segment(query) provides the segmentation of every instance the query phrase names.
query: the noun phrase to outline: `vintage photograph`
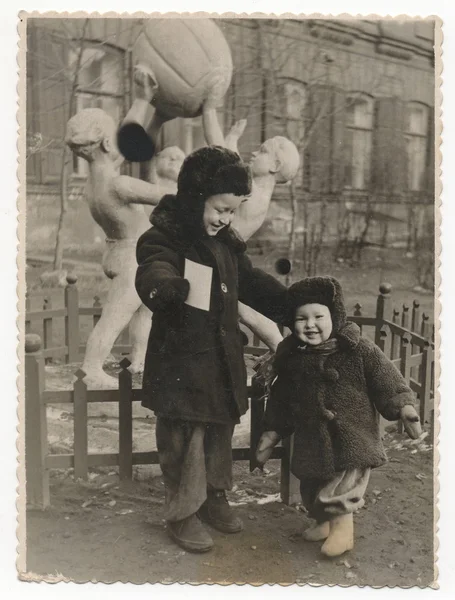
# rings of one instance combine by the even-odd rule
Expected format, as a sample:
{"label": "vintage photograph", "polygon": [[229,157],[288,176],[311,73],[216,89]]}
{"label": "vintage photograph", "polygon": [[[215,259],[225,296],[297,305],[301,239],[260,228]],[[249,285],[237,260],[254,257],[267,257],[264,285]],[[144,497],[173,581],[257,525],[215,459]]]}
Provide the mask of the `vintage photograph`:
{"label": "vintage photograph", "polygon": [[21,579],[85,582],[268,584],[435,587],[435,491],[434,445],[437,428],[435,333],[435,239],[437,130],[436,72],[441,24],[435,19],[177,16],[130,17],[20,13],[19,117],[23,174],[19,204],[25,223],[20,241],[23,254],[22,375],[23,495]]}

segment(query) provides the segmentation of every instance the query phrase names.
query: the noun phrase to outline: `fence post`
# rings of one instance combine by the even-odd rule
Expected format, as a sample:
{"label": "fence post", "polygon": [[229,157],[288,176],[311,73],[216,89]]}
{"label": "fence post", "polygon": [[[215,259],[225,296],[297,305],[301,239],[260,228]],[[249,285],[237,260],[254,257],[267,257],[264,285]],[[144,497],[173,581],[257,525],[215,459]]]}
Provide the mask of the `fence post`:
{"label": "fence post", "polygon": [[[362,306],[360,303],[356,303],[354,307],[354,315],[355,317],[359,317],[362,316]],[[360,329],[360,333],[362,336],[363,332],[363,326],[361,325],[359,327]]]}
{"label": "fence post", "polygon": [[[43,318],[43,349],[47,349],[52,347],[53,333],[53,321],[52,317],[50,318]],[[44,297],[43,310],[50,310],[52,307],[52,301],[50,297]],[[45,364],[49,363],[53,359],[49,358],[45,358]]]}
{"label": "fence post", "polygon": [[44,367],[41,349],[41,340],[37,334],[27,334],[25,339],[25,452],[26,490],[26,500],[28,505],[44,508],[50,504],[49,483],[49,473],[46,467],[47,443],[47,433],[46,408],[42,401],[41,395],[44,390]]}
{"label": "fence post", "polygon": [[429,317],[430,316],[423,312],[422,317],[420,335],[425,338],[429,340],[430,340],[431,335],[430,328]]}
{"label": "fence post", "polygon": [[256,456],[256,449],[260,439],[262,422],[265,405],[265,399],[261,400],[261,396],[264,392],[264,389],[256,383],[253,376],[251,387],[250,421],[250,457],[249,461],[250,471],[251,472],[257,467]]}
{"label": "fence post", "polygon": [[74,384],[74,474],[75,478],[88,479],[88,435],[87,400],[87,387],[83,379],[87,375],[82,369],[78,369],[75,373],[77,379]]}
{"label": "fence post", "polygon": [[[399,353],[400,338],[398,334],[392,332],[391,341],[391,359],[397,358]],[[393,309],[392,318],[393,323],[399,324],[399,317],[400,313],[397,309]]]}
{"label": "fence post", "polygon": [[431,343],[426,341],[423,351],[421,377],[421,387],[422,391],[420,397],[420,419],[423,427],[429,421],[430,413],[430,409],[432,377],[432,373],[433,355]]}
{"label": "fence post", "polygon": [[402,310],[402,314],[401,325],[404,328],[409,330],[410,326],[409,310],[409,306],[407,304],[403,304]]}
{"label": "fence post", "polygon": [[415,333],[418,333],[418,329],[420,317],[420,305],[419,301],[415,300],[413,302],[412,318],[411,323],[411,331]]}
{"label": "fence post", "polygon": [[[420,308],[420,304],[418,300],[414,300],[413,303],[411,322],[411,330],[414,334],[419,332],[419,322],[421,318]],[[411,376],[415,379],[419,379],[420,365],[411,369]],[[411,354],[413,354],[420,351],[420,347],[413,344],[411,348]]]}
{"label": "fence post", "polygon": [[[409,334],[404,334],[401,339],[400,356],[400,371],[404,378],[407,384],[409,385],[411,376],[410,358],[411,356],[411,338]],[[403,425],[401,419],[398,423],[398,432],[401,433],[403,432]]]}
{"label": "fence post", "polygon": [[132,375],[128,368],[132,363],[124,357],[120,363],[122,369],[119,375],[119,475],[120,479],[132,479],[132,379]]}
{"label": "fence post", "polygon": [[381,330],[384,324],[384,320],[390,319],[391,311],[391,292],[392,288],[391,284],[387,283],[382,283],[379,288],[380,293],[377,299],[376,312],[375,339],[375,342],[378,346],[381,339]]}
{"label": "fence post", "polygon": [[[381,351],[385,353],[386,342],[388,334],[388,328],[385,326],[383,326],[380,331],[380,337],[377,344]],[[377,415],[380,434],[381,438],[384,438],[386,424],[385,420],[378,411]]]}
{"label": "fence post", "polygon": [[301,503],[300,486],[300,481],[291,473],[290,468],[292,460],[294,441],[294,435],[293,435],[282,441],[283,449],[283,457],[281,461],[281,474],[280,489],[281,499],[283,503],[289,505]]}
{"label": "fence post", "polygon": [[31,322],[27,318],[28,313],[31,311],[31,303],[30,298],[28,292],[26,292],[25,295],[25,333],[26,335],[31,333]]}
{"label": "fence post", "polygon": [[77,362],[79,359],[79,301],[77,285],[77,276],[69,274],[66,279],[68,284],[65,289],[65,306],[66,310],[65,323],[65,344],[68,348],[67,361],[69,363]]}

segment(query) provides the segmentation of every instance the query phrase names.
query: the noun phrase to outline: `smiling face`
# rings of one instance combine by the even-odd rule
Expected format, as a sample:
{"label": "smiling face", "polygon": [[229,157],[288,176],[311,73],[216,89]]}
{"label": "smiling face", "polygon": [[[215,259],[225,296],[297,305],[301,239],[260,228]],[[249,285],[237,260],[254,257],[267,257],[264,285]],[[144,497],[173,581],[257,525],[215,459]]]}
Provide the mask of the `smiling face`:
{"label": "smiling face", "polygon": [[250,164],[253,176],[260,176],[267,175],[271,173],[275,173],[279,170],[280,166],[275,145],[273,139],[269,139],[261,145],[258,151],[252,153]]}
{"label": "smiling face", "polygon": [[237,196],[231,193],[214,195],[208,198],[205,203],[203,217],[203,223],[206,233],[210,236],[216,236],[219,231],[225,227],[230,225],[235,215],[235,212],[240,205],[245,200],[245,196]]}
{"label": "smiling face", "polygon": [[330,311],[328,307],[320,304],[315,303],[313,304],[306,304],[297,308],[294,323],[294,333],[298,339],[306,344],[314,346],[318,345],[329,339],[332,331],[332,321]]}

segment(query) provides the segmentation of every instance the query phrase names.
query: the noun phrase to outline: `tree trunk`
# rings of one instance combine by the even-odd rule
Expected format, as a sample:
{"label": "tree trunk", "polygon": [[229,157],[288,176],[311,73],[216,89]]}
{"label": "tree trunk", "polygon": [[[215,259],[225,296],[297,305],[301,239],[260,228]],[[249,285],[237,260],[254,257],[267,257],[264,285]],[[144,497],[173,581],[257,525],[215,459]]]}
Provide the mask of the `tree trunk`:
{"label": "tree trunk", "polygon": [[[288,258],[291,263],[291,265],[295,264],[296,246],[296,235],[298,216],[298,203],[297,196],[295,192],[295,185],[294,181],[292,181],[289,188],[289,191],[291,203],[291,229],[288,250]],[[291,270],[286,277],[286,286],[290,285],[292,277],[292,267]]]}
{"label": "tree trunk", "polygon": [[[60,178],[60,213],[57,228],[56,243],[54,255],[54,270],[61,270],[63,263],[63,252],[64,248],[63,239],[63,227],[68,207],[68,188],[69,168],[72,158],[71,152],[66,144],[64,144],[62,158],[62,162]],[[68,107],[67,122],[73,114],[75,110],[75,103],[82,60],[86,31],[89,23],[89,19],[85,19],[81,35],[80,46],[75,68]]]}
{"label": "tree trunk", "polygon": [[64,248],[63,237],[63,226],[68,207],[68,167],[71,162],[71,158],[68,147],[65,146],[63,153],[60,181],[60,212],[57,230],[56,242],[54,258],[54,264],[53,266],[54,270],[61,270],[63,263],[63,252]]}

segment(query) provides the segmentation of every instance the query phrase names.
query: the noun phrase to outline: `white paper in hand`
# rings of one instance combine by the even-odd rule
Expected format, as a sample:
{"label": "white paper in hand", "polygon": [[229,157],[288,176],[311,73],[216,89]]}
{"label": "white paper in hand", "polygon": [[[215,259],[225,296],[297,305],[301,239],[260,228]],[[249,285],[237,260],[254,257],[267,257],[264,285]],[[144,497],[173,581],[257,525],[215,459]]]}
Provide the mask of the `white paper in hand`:
{"label": "white paper in hand", "polygon": [[210,307],[210,302],[213,268],[185,259],[184,278],[188,280],[190,285],[189,293],[185,303],[189,305],[202,310],[209,311]]}

